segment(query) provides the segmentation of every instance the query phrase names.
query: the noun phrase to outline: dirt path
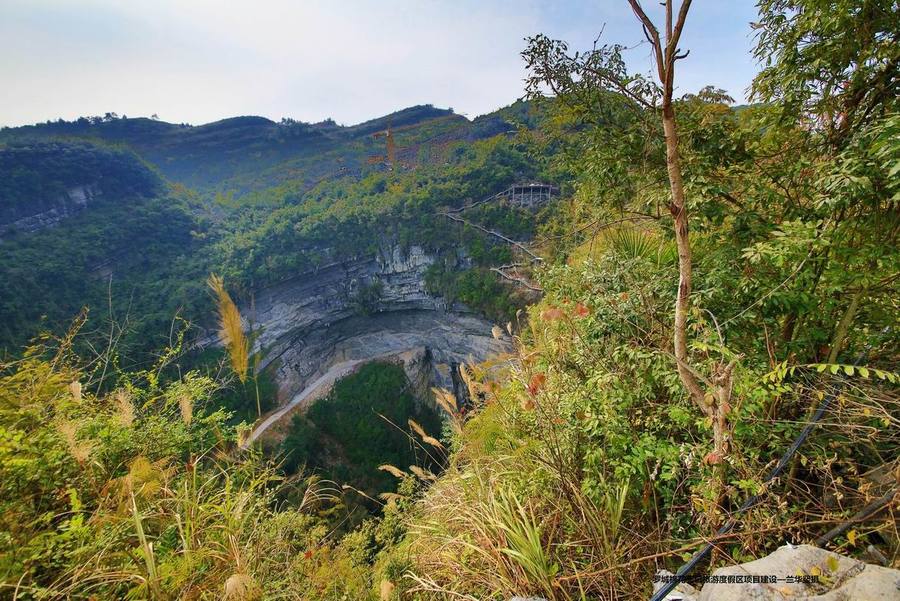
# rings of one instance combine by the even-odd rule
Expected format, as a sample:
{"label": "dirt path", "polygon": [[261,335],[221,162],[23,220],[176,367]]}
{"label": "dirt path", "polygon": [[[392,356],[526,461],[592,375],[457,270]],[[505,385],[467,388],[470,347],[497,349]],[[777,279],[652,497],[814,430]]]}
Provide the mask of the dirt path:
{"label": "dirt path", "polygon": [[349,374],[360,364],[370,361],[371,359],[353,360],[333,365],[327,372],[311,383],[293,397],[289,403],[269,415],[254,427],[247,439],[241,444],[241,448],[247,448],[256,440],[271,426],[276,423],[295,408],[305,405],[312,401],[320,398],[329,392],[335,381]]}

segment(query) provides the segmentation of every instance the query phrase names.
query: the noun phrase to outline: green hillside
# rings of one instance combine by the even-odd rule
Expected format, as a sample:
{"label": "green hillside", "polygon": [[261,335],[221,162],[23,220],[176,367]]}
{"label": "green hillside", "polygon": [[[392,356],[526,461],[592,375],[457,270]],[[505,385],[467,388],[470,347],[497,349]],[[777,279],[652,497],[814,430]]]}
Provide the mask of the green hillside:
{"label": "green hillside", "polygon": [[331,121],[313,124],[284,119],[278,123],[259,116],[236,117],[198,126],[166,123],[145,118],[131,118],[115,116],[84,118],[71,122],[52,122],[0,131],[0,140],[80,139],[126,145],[158,168],[170,181],[182,184],[205,194],[219,193],[231,199],[289,182],[306,190],[325,180],[360,176],[383,169],[384,160],[373,166],[368,157],[386,154],[385,141],[372,135],[392,128],[396,136],[398,169],[408,170],[424,164],[437,164],[443,159],[448,145],[454,142],[471,141],[509,132],[516,125],[505,118],[524,111],[507,111],[481,117],[472,123],[451,111],[427,106],[412,107],[353,126],[340,126]]}
{"label": "green hillside", "polygon": [[[0,210],[9,227],[0,242],[0,597],[31,600],[442,601],[611,601],[651,598],[662,568],[692,580],[709,599],[726,589],[746,598],[860,598],[855,585],[891,599],[900,564],[900,334],[900,19],[895,0],[761,0],[753,27],[760,70],[742,107],[713,85],[684,95],[682,32],[694,25],[689,2],[664,1],[668,19],[630,2],[640,55],[653,61],[634,71],[622,45],[598,42],[583,51],[541,34],[524,41],[525,100],[473,120],[430,106],[412,107],[355,127],[238,117],[199,127],[109,116],[2,130]],[[350,268],[384,247],[422,247],[436,262],[418,272],[429,292],[468,305],[459,315],[484,328],[477,343],[509,352],[460,365],[423,347],[357,361],[360,339],[310,318],[304,303],[333,304],[342,324],[371,338],[398,336],[370,311],[380,291]],[[841,554],[765,582],[716,582],[708,576],[770,555],[784,548],[799,555],[810,545]],[[267,300],[282,342],[307,353],[283,354],[262,369],[248,321],[262,290],[277,291]],[[279,370],[295,378],[281,438],[253,438],[249,423],[265,424]],[[552,183],[553,197],[532,207],[501,195],[514,183]],[[336,274],[318,299],[303,286],[325,272]],[[224,348],[191,348],[202,335],[218,331]],[[439,337],[459,333],[435,318],[422,328]],[[354,284],[354,303],[342,305],[340,283]],[[428,386],[449,379],[458,394]]]}
{"label": "green hillside", "polygon": [[[240,297],[253,289],[338,260],[374,253],[387,240],[403,245],[418,244],[438,253],[456,251],[438,234],[447,224],[435,211],[488,196],[516,181],[535,177],[542,168],[526,145],[513,139],[516,126],[536,123],[539,118],[522,103],[471,122],[448,111],[425,106],[411,108],[348,128],[332,124],[275,123],[259,117],[240,117],[198,127],[174,125],[145,119],[86,119],[3,130],[0,159],[10,176],[0,183],[2,210],[12,218],[27,207],[49,209],[68,186],[95,185],[100,199],[50,229],[0,238],[4,275],[20,285],[0,290],[2,326],[0,346],[12,352],[44,327],[59,333],[84,305],[100,319],[128,317],[129,325],[124,342],[137,353],[152,353],[168,333],[166,323],[176,315],[200,325],[210,321],[210,305],[202,283],[209,271],[223,272]],[[390,125],[397,144],[396,165],[370,164],[367,157],[384,150],[384,140],[371,137]],[[479,263],[486,267],[492,260],[482,249]],[[484,247],[482,237],[470,234],[467,239]],[[472,295],[467,300],[476,307],[482,299]],[[488,248],[504,245],[488,240]]]}

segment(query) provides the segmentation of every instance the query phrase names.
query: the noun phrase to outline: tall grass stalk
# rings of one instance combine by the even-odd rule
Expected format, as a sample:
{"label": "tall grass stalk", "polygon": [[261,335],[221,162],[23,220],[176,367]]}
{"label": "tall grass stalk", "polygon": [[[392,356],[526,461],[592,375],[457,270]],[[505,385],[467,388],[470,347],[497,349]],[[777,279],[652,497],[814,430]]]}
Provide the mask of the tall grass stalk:
{"label": "tall grass stalk", "polygon": [[230,358],[232,368],[242,383],[246,381],[249,369],[249,342],[243,331],[241,316],[238,308],[225,288],[223,277],[211,273],[207,282],[216,297],[218,309],[220,332],[220,338],[225,346]]}
{"label": "tall grass stalk", "polygon": [[146,570],[146,583],[151,593],[152,600],[161,600],[166,598],[163,593],[160,587],[157,565],[152,543],[148,539],[143,527],[143,519],[137,507],[136,499],[133,491],[130,496],[130,504],[135,530],[139,540]]}
{"label": "tall grass stalk", "polygon": [[[225,287],[223,278],[212,273],[206,281],[216,298],[219,321],[219,335],[227,351],[232,368],[242,384],[246,382],[248,376],[250,364],[250,342],[243,330],[241,315],[239,310]],[[258,386],[254,373],[254,382],[258,415],[261,415],[261,405]]]}
{"label": "tall grass stalk", "polygon": [[532,580],[540,585],[546,594],[553,595],[553,580],[559,571],[559,565],[554,562],[543,546],[540,526],[537,524],[534,514],[525,508],[514,494],[508,491],[503,491],[492,500],[497,525],[504,535],[508,546],[500,551],[516,562]]}

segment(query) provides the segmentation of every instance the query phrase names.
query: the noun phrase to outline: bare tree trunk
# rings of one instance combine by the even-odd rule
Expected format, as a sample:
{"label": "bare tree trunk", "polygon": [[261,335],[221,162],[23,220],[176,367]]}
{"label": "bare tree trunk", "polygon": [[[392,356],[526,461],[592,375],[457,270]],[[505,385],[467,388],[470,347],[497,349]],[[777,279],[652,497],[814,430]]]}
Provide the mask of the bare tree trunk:
{"label": "bare tree trunk", "polygon": [[844,344],[845,339],[858,310],[860,300],[866,291],[864,286],[854,294],[849,305],[841,319],[836,329],[832,344],[826,362],[830,364],[836,362]]}
{"label": "bare tree trunk", "polygon": [[643,26],[645,35],[653,48],[657,66],[658,75],[662,89],[662,120],[665,138],[667,171],[672,197],[669,209],[674,219],[674,226],[679,263],[679,283],[675,305],[673,347],[679,376],[691,399],[708,415],[712,418],[711,409],[699,381],[689,364],[687,341],[687,323],[692,285],[692,264],[687,212],[678,143],[676,120],[673,102],[675,61],[686,56],[678,53],[677,45],[691,4],[691,0],[683,0],[676,20],[673,24],[673,0],[665,0],[665,43],[661,40],[659,31],[643,10],[638,0],[629,0],[630,5]]}
{"label": "bare tree trunk", "polygon": [[715,501],[710,511],[710,523],[714,528],[719,519],[718,510],[724,493],[730,428],[728,420],[735,363],[720,362],[715,368],[708,386],[701,385],[701,378],[690,364],[687,337],[687,324],[692,286],[692,262],[687,209],[682,173],[676,118],[673,102],[675,62],[687,55],[679,52],[677,46],[692,0],[683,0],[673,23],[673,0],[665,0],[665,41],[661,40],[659,31],[643,10],[638,0],[629,0],[632,9],[642,24],[646,36],[653,48],[662,90],[661,115],[665,138],[667,171],[672,199],[669,208],[674,220],[673,224],[678,254],[679,280],[674,312],[673,347],[679,377],[692,401],[712,422],[714,450],[708,457],[709,463],[715,466],[714,497]]}
{"label": "bare tree trunk", "polygon": [[678,255],[679,279],[674,315],[674,353],[680,378],[693,401],[705,411],[707,404],[704,393],[695,375],[690,369],[687,344],[687,319],[690,306],[690,295],[692,288],[692,262],[687,213],[678,147],[678,138],[674,110],[670,99],[664,101],[662,118],[665,135],[667,169],[672,196],[672,200],[669,208],[674,220],[674,228]]}

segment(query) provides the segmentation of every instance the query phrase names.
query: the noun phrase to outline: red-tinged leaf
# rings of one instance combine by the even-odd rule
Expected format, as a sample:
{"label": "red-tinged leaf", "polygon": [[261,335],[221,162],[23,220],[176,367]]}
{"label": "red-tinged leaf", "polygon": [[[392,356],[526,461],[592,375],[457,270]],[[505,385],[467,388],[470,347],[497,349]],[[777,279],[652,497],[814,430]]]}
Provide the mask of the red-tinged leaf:
{"label": "red-tinged leaf", "polygon": [[575,307],[574,312],[577,317],[582,318],[586,317],[590,314],[590,310],[583,304],[579,302]]}
{"label": "red-tinged leaf", "polygon": [[308,550],[304,552],[304,559],[308,560],[312,558],[313,554],[313,552],[312,550]]}
{"label": "red-tinged leaf", "polygon": [[546,381],[546,375],[540,372],[533,375],[530,380],[528,386],[528,392],[532,397],[536,395],[544,385]]}
{"label": "red-tinged leaf", "polygon": [[548,321],[555,321],[564,318],[565,314],[563,310],[557,307],[551,307],[541,312],[541,319]]}
{"label": "red-tinged leaf", "polygon": [[535,407],[535,403],[533,399],[528,397],[522,399],[520,404],[522,409],[526,411],[532,411]]}
{"label": "red-tinged leaf", "polygon": [[717,451],[713,451],[708,454],[704,458],[703,462],[710,465],[716,465],[722,462],[722,457]]}
{"label": "red-tinged leaf", "polygon": [[629,294],[626,292],[624,292],[620,294],[620,300],[623,301],[623,302],[628,300],[629,298]]}

